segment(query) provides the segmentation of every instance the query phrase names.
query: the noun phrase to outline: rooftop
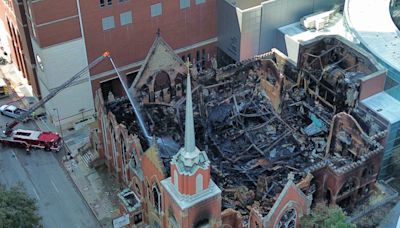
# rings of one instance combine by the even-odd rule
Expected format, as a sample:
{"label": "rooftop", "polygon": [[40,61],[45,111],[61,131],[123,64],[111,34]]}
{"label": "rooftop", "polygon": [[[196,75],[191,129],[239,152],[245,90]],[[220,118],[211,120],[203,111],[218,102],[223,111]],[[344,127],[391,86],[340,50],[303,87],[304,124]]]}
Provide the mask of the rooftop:
{"label": "rooftop", "polygon": [[347,0],[344,10],[346,22],[352,31],[365,47],[382,61],[395,70],[395,75],[391,75],[400,83],[400,39],[399,35],[400,33],[393,21],[389,10],[390,0],[382,0],[378,1],[374,0]]}
{"label": "rooftop", "polygon": [[242,10],[246,10],[253,7],[260,6],[262,2],[271,1],[269,0],[225,0],[228,2]]}
{"label": "rooftop", "polygon": [[377,94],[363,100],[360,102],[363,104],[367,107],[374,111],[379,115],[390,122],[391,124],[396,123],[400,121],[400,101],[397,100],[385,92],[381,92]]}

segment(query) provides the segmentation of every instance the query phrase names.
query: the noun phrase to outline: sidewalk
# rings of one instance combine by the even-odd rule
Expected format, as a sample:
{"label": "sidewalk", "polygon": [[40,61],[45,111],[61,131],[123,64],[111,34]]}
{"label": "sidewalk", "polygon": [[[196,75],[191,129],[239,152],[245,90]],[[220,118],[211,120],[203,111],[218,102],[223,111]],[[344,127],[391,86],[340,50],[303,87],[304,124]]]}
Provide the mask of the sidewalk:
{"label": "sidewalk", "polygon": [[[70,151],[71,156],[67,156],[63,154],[58,155],[60,164],[68,175],[78,191],[84,199],[100,223],[104,227],[112,227],[112,219],[119,215],[117,193],[119,190],[119,185],[108,173],[104,168],[99,170],[89,168],[88,163],[99,155],[89,150],[79,152],[79,148],[83,147],[89,143],[89,129],[85,128],[77,131],[69,131],[63,132],[64,144],[64,151]],[[15,99],[23,103],[26,108],[39,101],[33,94],[31,89],[26,80],[13,64],[6,65],[0,65],[0,77],[4,77],[9,80],[12,87],[19,98]],[[40,118],[34,121],[39,129],[49,131],[59,132],[60,131],[45,118]]]}

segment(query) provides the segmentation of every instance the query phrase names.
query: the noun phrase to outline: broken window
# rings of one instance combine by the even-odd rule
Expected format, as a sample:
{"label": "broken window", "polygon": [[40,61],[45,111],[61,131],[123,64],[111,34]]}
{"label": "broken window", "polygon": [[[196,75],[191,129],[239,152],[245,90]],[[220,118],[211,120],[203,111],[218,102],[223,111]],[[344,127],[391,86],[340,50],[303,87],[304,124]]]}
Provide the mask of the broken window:
{"label": "broken window", "polygon": [[209,223],[209,219],[205,218],[207,219],[203,219],[197,222],[194,227],[197,228],[208,228],[210,227]]}
{"label": "broken window", "polygon": [[134,170],[136,169],[138,165],[136,157],[136,152],[134,149],[131,154],[130,161],[129,159],[129,164],[131,169]]}
{"label": "broken window", "polygon": [[372,176],[374,173],[374,167],[371,163],[369,166],[368,164],[364,170],[363,170],[362,174],[362,178],[366,178]]}
{"label": "broken window", "polygon": [[157,212],[160,213],[161,213],[161,198],[160,191],[157,184],[155,184],[152,189],[153,194],[154,206]]}
{"label": "broken window", "polygon": [[142,214],[143,213],[139,213],[139,214],[134,215],[134,224],[137,224],[142,222],[143,221]]}
{"label": "broken window", "polygon": [[135,193],[128,188],[125,189],[119,193],[118,194],[119,199],[123,202],[123,204],[128,211],[131,212],[135,211],[141,207],[140,201],[138,197],[135,194]]}
{"label": "broken window", "polygon": [[342,187],[338,194],[338,197],[342,196],[354,190],[355,188],[356,190],[356,180],[353,176],[353,178],[350,178]]}
{"label": "broken window", "polygon": [[127,164],[128,162],[126,150],[126,146],[123,139],[123,137],[121,134],[120,138],[121,138],[120,142],[121,140],[122,163],[122,169],[123,177],[126,183],[128,182],[127,169]]}
{"label": "broken window", "polygon": [[286,212],[281,218],[278,225],[278,228],[294,228],[296,227],[296,223],[297,215],[296,210],[293,208],[286,211]]}
{"label": "broken window", "polygon": [[136,180],[134,185],[136,190],[136,192],[139,194],[137,195],[141,195],[141,191],[139,186]]}
{"label": "broken window", "polygon": [[114,163],[114,167],[117,171],[118,167],[117,150],[116,143],[116,138],[115,133],[112,127],[111,130],[111,138],[113,157]]}

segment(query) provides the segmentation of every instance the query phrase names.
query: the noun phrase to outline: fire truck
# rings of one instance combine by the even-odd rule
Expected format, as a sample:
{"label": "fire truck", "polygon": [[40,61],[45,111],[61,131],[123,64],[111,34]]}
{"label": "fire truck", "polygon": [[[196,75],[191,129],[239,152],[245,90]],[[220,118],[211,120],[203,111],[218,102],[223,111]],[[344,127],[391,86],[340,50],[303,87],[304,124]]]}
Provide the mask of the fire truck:
{"label": "fire truck", "polygon": [[[40,149],[50,151],[58,152],[61,148],[62,140],[58,133],[48,131],[44,131],[26,130],[21,129],[13,130],[17,125],[24,120],[31,117],[34,112],[55,96],[61,91],[66,88],[70,86],[77,80],[83,77],[87,71],[88,71],[99,63],[107,57],[112,62],[109,52],[104,52],[103,54],[61,85],[51,90],[48,95],[28,109],[25,113],[10,123],[6,124],[5,130],[0,132],[0,143],[4,145],[19,147],[25,148],[28,154],[31,149]],[[117,70],[115,66],[113,65],[115,70]]]}

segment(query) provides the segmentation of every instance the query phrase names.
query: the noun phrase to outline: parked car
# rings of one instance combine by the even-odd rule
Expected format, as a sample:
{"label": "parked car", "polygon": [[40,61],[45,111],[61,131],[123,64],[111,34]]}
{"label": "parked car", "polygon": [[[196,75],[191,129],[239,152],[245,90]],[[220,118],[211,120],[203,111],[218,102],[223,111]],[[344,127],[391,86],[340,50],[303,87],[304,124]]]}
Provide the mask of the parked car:
{"label": "parked car", "polygon": [[22,109],[17,107],[13,105],[2,105],[0,108],[0,113],[3,115],[13,118],[18,119],[24,121],[26,121],[30,119],[27,117],[24,118],[26,119],[22,119],[23,116],[28,112],[26,109]]}

